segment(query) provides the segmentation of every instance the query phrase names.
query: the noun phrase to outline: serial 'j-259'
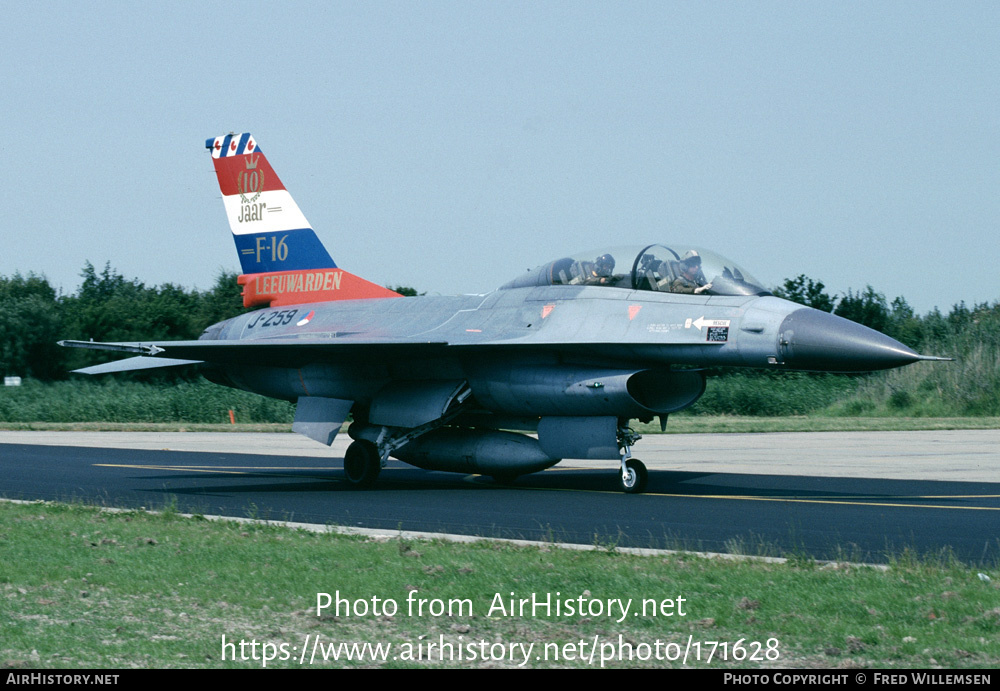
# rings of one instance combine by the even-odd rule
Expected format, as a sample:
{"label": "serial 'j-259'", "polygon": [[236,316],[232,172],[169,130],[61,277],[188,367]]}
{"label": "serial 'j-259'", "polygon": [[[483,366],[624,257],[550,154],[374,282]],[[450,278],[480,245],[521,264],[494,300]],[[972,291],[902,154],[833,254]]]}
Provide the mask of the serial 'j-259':
{"label": "serial 'j-259'", "polygon": [[705,391],[704,367],[730,366],[790,370],[853,372],[892,368],[926,358],[887,336],[847,320],[774,297],[740,266],[703,248],[669,243],[614,248],[560,258],[528,272],[485,295],[406,297],[338,268],[250,134],[232,134],[207,140],[241,263],[244,306],[263,308],[208,327],[198,341],[139,343],[62,342],[66,345],[135,353],[137,357],[78,370],[89,374],[195,364],[216,383],[296,402],[294,430],[329,446],[349,415],[351,443],[343,459],[347,481],[360,487],[371,487],[390,456],[425,469],[484,474],[503,482],[547,468],[566,458],[615,460],[625,492],[641,492],[646,484],[647,468],[630,454],[639,436],[629,428],[629,420],[649,421],[692,406]]}

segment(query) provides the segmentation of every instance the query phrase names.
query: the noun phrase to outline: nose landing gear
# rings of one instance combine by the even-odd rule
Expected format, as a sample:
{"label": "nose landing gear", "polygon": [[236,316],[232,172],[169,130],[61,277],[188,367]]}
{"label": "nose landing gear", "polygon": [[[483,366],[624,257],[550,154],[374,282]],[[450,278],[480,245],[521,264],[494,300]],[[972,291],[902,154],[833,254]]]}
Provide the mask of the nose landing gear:
{"label": "nose landing gear", "polygon": [[631,446],[642,437],[627,426],[623,425],[618,428],[618,441],[622,455],[619,481],[621,489],[626,493],[635,494],[644,492],[648,478],[648,472],[645,465],[642,461],[631,457]]}

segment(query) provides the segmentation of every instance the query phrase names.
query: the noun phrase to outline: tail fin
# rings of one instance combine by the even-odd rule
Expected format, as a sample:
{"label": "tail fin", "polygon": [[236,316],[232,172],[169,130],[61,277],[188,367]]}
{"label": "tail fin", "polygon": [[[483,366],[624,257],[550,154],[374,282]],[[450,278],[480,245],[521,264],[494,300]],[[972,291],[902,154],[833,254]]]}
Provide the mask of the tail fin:
{"label": "tail fin", "polygon": [[249,133],[227,135],[206,140],[206,146],[211,152],[226,211],[243,270],[238,282],[244,286],[244,305],[248,307],[269,304],[273,306],[335,300],[387,297],[397,297],[396,293],[339,269]]}

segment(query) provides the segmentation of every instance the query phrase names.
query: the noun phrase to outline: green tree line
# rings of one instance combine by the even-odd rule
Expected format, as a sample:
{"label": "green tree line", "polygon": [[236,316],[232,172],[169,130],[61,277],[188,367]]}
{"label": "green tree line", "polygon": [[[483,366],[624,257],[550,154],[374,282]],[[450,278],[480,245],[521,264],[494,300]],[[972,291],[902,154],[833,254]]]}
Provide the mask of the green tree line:
{"label": "green tree line", "polygon": [[234,273],[222,272],[208,291],[191,290],[172,284],[147,286],[137,279],[127,279],[108,265],[99,272],[88,262],[81,273],[82,283],[73,295],[60,295],[44,277],[33,273],[0,278],[0,370],[6,376],[18,376],[45,381],[66,379],[70,370],[110,359],[118,355],[58,347],[57,341],[64,339],[106,341],[135,341],[196,339],[207,326],[243,312],[241,292]]}
{"label": "green tree line", "polygon": [[956,346],[955,341],[965,342],[985,339],[985,342],[995,342],[997,324],[1000,319],[1000,303],[983,303],[969,307],[963,302],[953,306],[949,314],[944,314],[937,308],[922,316],[917,315],[904,298],[900,296],[889,302],[884,295],[869,285],[862,291],[849,290],[844,296],[830,295],[822,282],[801,275],[787,280],[772,292],[777,296],[846,318],[886,334],[914,349]]}

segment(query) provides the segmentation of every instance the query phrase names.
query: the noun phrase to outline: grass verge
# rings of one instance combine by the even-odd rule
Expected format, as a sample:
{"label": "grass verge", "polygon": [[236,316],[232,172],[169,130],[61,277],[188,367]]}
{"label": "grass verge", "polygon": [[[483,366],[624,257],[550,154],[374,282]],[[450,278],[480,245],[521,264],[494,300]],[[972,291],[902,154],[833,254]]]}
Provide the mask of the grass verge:
{"label": "grass verge", "polygon": [[[369,648],[359,660],[313,661],[313,666],[344,667],[513,667],[526,658],[531,667],[600,666],[629,667],[682,667],[681,660],[655,660],[688,652],[688,667],[996,667],[1000,662],[1000,579],[995,572],[982,575],[946,557],[928,562],[901,556],[887,570],[843,564],[823,565],[797,557],[783,563],[713,559],[683,553],[641,557],[604,549],[584,552],[550,546],[524,547],[489,541],[467,544],[399,539],[379,540],[298,530],[261,523],[212,522],[179,516],[175,511],[110,513],[79,505],[0,503],[0,546],[5,558],[0,580],[0,660],[7,668],[260,667],[265,649],[276,657],[267,666],[297,667],[302,649],[318,639],[327,651],[345,655],[356,642],[391,646],[384,661]],[[566,615],[510,611],[511,592],[515,600],[532,596],[587,603],[588,612]],[[316,612],[317,593],[339,593],[353,610]],[[607,600],[633,600],[627,617]],[[441,644],[451,644],[452,659],[441,661]],[[385,613],[390,600],[398,605],[394,614]],[[236,654],[258,660],[222,659]],[[580,661],[594,650],[594,662]]]}

